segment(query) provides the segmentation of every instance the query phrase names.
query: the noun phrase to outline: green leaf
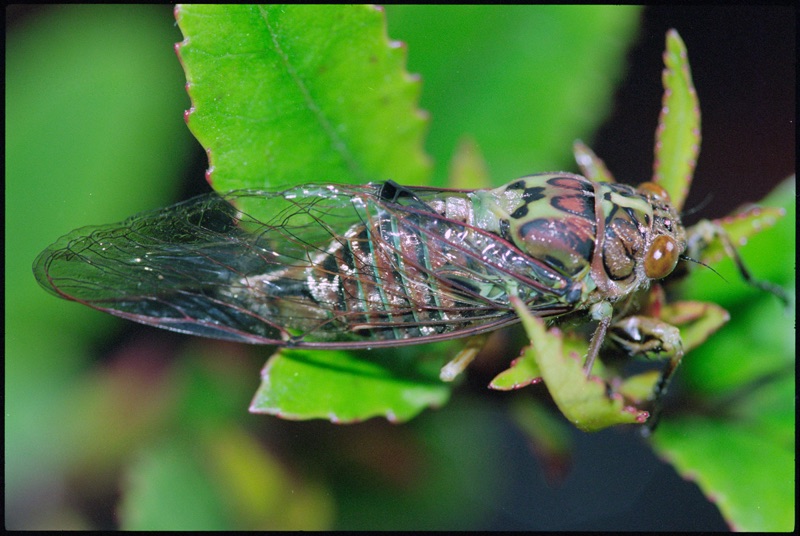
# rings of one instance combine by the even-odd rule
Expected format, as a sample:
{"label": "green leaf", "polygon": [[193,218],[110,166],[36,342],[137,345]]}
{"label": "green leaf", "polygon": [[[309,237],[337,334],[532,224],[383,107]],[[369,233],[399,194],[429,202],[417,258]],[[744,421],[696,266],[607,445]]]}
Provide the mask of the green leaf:
{"label": "green leaf", "polygon": [[[724,228],[732,233],[733,242],[747,269],[754,278],[786,286],[794,281],[796,222],[795,180],[793,176],[785,181],[760,203],[761,211],[745,210],[743,219],[736,215],[717,220],[723,222]],[[719,255],[718,241],[714,241],[708,254],[701,254],[711,262],[711,266],[717,273],[704,267],[690,264],[691,275],[681,286],[682,295],[690,296],[694,299],[716,303],[729,310],[744,301],[755,299],[775,299],[775,297],[747,285],[731,259],[724,255]],[[779,212],[786,215],[780,218],[774,218]]]}
{"label": "green leaf", "polygon": [[790,532],[794,530],[795,517],[794,448],[775,442],[773,436],[764,434],[748,425],[698,418],[677,418],[664,420],[654,437],[656,450],[676,468],[685,478],[696,481],[705,494],[716,503],[734,530],[741,531],[771,532],[775,531]]}
{"label": "green leaf", "polygon": [[429,360],[407,359],[395,352],[379,350],[363,353],[280,350],[272,356],[262,372],[262,381],[249,410],[255,413],[267,413],[290,419],[305,419],[320,418],[342,423],[361,421],[373,417],[380,416],[394,422],[402,422],[414,417],[426,407],[443,405],[449,397],[450,387],[441,382],[438,375],[441,363]]}
{"label": "green leaf", "polygon": [[461,139],[450,163],[448,187],[459,189],[477,189],[490,188],[491,186],[485,159],[483,157],[478,146],[472,138],[467,136]]}
{"label": "green leaf", "polygon": [[656,132],[654,171],[653,181],[662,186],[669,194],[673,205],[679,212],[682,208],[690,187],[700,147],[700,111],[698,98],[692,81],[686,48],[676,30],[670,30],[667,35],[664,57],[665,68],[662,77],[664,92],[662,107]]}
{"label": "green leaf", "polygon": [[177,7],[176,18],[185,38],[178,49],[186,74],[192,105],[187,124],[210,155],[209,179],[217,191],[319,181],[355,183],[392,179],[405,184],[425,183],[431,167],[422,149],[422,138],[427,122],[416,106],[421,84],[405,72],[405,48],[387,38],[384,15],[378,8],[363,6],[264,5],[185,5]]}
{"label": "green leaf", "polygon": [[136,463],[130,466],[121,514],[123,527],[128,530],[223,530],[229,526],[216,488],[204,468],[204,461],[199,459],[198,444],[178,440],[151,447],[141,452]]}
{"label": "green leaf", "polygon": [[532,352],[525,352],[520,356],[512,361],[510,367],[496,376],[489,385],[490,388],[505,391],[518,389],[540,381],[542,376],[541,371]]}
{"label": "green leaf", "polygon": [[422,75],[423,82],[422,107],[430,112],[432,119],[426,147],[437,164],[434,185],[445,186],[447,177],[446,163],[450,162],[460,140],[466,135],[475,140],[486,160],[492,183],[496,186],[532,172],[572,169],[568,148],[577,136],[588,140],[612,108],[613,92],[624,73],[626,53],[636,34],[642,8],[636,6],[564,5],[477,5],[461,6],[427,5],[391,5],[386,7],[390,36],[409,42],[409,69]]}
{"label": "green leaf", "polygon": [[[179,6],[175,14],[186,39],[177,47],[187,75],[187,85],[193,106],[187,122],[210,156],[210,180],[218,191],[317,181],[355,183],[391,179],[407,184],[425,183],[431,166],[421,147],[426,120],[417,108],[420,82],[405,71],[405,48],[387,38],[384,15],[379,9],[365,6]],[[345,352],[320,352],[304,360],[304,353],[284,352],[274,355],[268,366],[269,380],[259,389],[253,409],[296,418],[330,418],[344,422],[382,415],[402,421],[429,405],[443,403],[450,389],[436,381],[435,385],[417,385],[410,379],[393,382],[388,368],[378,380],[365,381],[363,366],[371,366],[369,360],[360,360]],[[350,389],[353,378],[366,392],[356,397]],[[305,372],[299,381],[292,371],[300,367]],[[257,215],[258,207],[241,207]]]}
{"label": "green leaf", "polygon": [[622,383],[616,390],[627,399],[637,404],[644,404],[652,401],[657,382],[660,380],[661,374],[660,370],[651,370],[625,379]]}
{"label": "green leaf", "polygon": [[562,342],[563,337],[560,330],[553,328],[546,332],[544,323],[540,318],[534,317],[518,299],[512,299],[512,303],[520,317],[532,344],[524,352],[530,354],[540,368],[543,380],[559,409],[570,422],[583,431],[591,432],[619,424],[644,423],[649,413],[625,405],[622,395],[609,396],[606,382],[595,375],[587,376],[583,369],[581,354],[574,351],[565,351]]}

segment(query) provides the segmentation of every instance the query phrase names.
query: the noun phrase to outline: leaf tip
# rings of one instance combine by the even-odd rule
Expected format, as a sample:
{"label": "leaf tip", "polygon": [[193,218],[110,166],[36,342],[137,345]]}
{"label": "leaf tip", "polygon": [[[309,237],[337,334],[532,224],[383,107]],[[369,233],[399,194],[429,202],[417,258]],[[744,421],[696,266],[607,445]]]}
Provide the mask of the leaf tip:
{"label": "leaf tip", "polygon": [[676,29],[672,28],[667,31],[666,38],[666,49],[665,54],[670,52],[677,53],[682,57],[686,57],[686,47],[684,42]]}
{"label": "leaf tip", "polygon": [[642,424],[646,423],[650,416],[650,414],[648,411],[642,410],[634,406],[625,406],[622,410],[631,413],[634,417],[637,424]]}

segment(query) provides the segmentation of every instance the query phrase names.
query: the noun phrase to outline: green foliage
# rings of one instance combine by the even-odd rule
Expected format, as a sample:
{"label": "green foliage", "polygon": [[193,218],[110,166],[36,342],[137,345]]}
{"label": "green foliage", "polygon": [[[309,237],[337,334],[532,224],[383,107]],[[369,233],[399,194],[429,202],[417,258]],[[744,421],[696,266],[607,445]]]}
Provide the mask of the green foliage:
{"label": "green foliage", "polygon": [[[717,303],[730,312],[731,320],[720,332],[686,356],[680,375],[683,386],[681,397],[688,404],[679,415],[666,415],[652,441],[656,451],[671,462],[682,475],[696,481],[706,495],[715,500],[724,516],[735,529],[749,531],[790,531],[794,528],[795,378],[795,304],[785,308],[775,296],[745,285],[729,259],[712,265],[723,277],[699,266],[683,286],[682,292],[686,295]],[[787,214],[772,228],[760,234],[739,250],[748,268],[754,273],[789,287],[794,279],[795,248],[786,246],[794,243],[796,215],[795,184],[791,178],[764,200],[764,205],[782,208]],[[787,291],[794,297],[795,289],[791,286]]]}
{"label": "green foliage", "polygon": [[[120,519],[126,528],[409,528],[410,517],[419,528],[473,528],[493,517],[515,476],[498,463],[506,445],[483,439],[501,437],[498,414],[458,398],[443,411],[427,412],[407,426],[395,427],[376,420],[346,428],[346,439],[335,441],[342,428],[295,422],[288,434],[275,419],[242,415],[257,363],[245,359],[244,349],[201,340],[165,365],[163,342],[118,351],[102,366],[85,366],[113,320],[93,311],[53,299],[35,285],[28,266],[37,253],[58,234],[84,224],[118,220],[144,208],[163,206],[172,193],[190,137],[180,119],[187,102],[171,46],[181,35],[152,12],[120,7],[56,8],[24,37],[8,35],[7,80],[6,488],[11,515],[34,494],[42,498],[36,528],[97,527],[96,522],[50,500],[49,490],[91,481],[91,495],[121,490]],[[218,93],[194,70],[190,95],[208,106],[189,117],[190,127],[212,147],[215,188],[258,187],[278,182],[394,180],[421,183],[431,172],[418,144],[429,127],[426,149],[436,159],[432,182],[442,185],[459,141],[469,134],[487,160],[493,185],[531,171],[570,168],[567,149],[575,137],[588,138],[605,116],[640,11],[631,7],[496,7],[388,6],[389,37],[409,41],[409,71],[423,74],[421,107],[432,114],[428,127],[415,109],[419,85],[404,73],[404,49],[390,44],[379,13],[361,8],[323,8],[351,25],[330,35],[319,32],[327,19],[309,7],[263,8],[255,12],[285,21],[289,34],[266,31],[245,7],[188,9],[240,14],[238,21],[260,34],[263,54],[284,67],[271,90],[252,84],[266,74],[264,63],[240,71],[242,57],[201,58],[205,37],[220,46],[219,35],[195,35],[180,51],[186,68],[228,66],[222,83],[243,85],[244,93]],[[714,265],[726,280],[701,267],[682,288],[683,296],[719,303],[731,312],[732,322],[686,358],[679,374],[686,409],[667,413],[654,439],[655,449],[713,498],[737,529],[788,529],[794,520],[794,311],[784,312],[772,297],[745,286],[727,260]],[[794,183],[790,183],[772,199],[789,212],[773,230],[753,238],[741,252],[754,275],[787,285],[794,277]],[[314,385],[305,394],[344,396],[353,377]],[[260,96],[279,96],[280,121],[265,115]],[[328,77],[314,100],[299,98],[318,76]],[[423,404],[441,404],[448,389],[424,391]],[[418,363],[420,356],[401,354],[371,362]],[[249,129],[261,121],[279,129],[275,139]],[[369,401],[359,415],[386,414],[385,406]],[[363,71],[366,50],[385,79]],[[427,350],[430,369],[451,354]],[[409,418],[421,409],[415,401],[398,418]],[[431,387],[427,369],[411,375]],[[363,99],[378,87],[387,100]],[[198,16],[193,29],[210,29]],[[291,74],[308,75],[300,86]]]}
{"label": "green foliage", "polygon": [[386,6],[389,36],[409,43],[409,72],[423,74],[423,85],[420,106],[432,115],[426,146],[436,165],[433,184],[446,186],[447,167],[464,135],[473,138],[486,160],[491,183],[497,187],[511,178],[545,170],[573,169],[567,150],[576,138],[589,139],[611,109],[611,98],[625,66],[624,60],[628,45],[634,37],[640,14],[638,6],[465,6],[454,9],[450,6]]}
{"label": "green foliage", "polygon": [[187,88],[193,103],[187,124],[209,154],[209,180],[218,191],[304,183],[314,181],[356,183],[392,179],[405,184],[421,184],[428,178],[430,166],[421,146],[426,122],[416,107],[421,84],[404,71],[406,50],[387,39],[383,12],[370,6],[184,5],[176,9],[176,19],[186,39],[177,48],[186,73]]}
{"label": "green foliage", "polygon": [[[90,221],[118,221],[137,211],[170,203],[192,142],[179,113],[188,102],[171,45],[180,35],[163,20],[164,13],[151,6],[48,6],[6,36],[6,59],[5,306],[6,454],[5,489],[25,494],[31,473],[62,476],[61,467],[97,450],[82,443],[89,436],[76,433],[102,421],[106,414],[95,407],[77,415],[74,400],[90,389],[83,383],[75,393],[76,378],[91,359],[87,350],[102,341],[116,320],[87,308],[52,299],[34,282],[30,266],[37,253],[59,236]],[[99,450],[114,451],[118,445],[115,435]],[[99,468],[107,457],[95,457]]]}
{"label": "green foliage", "polygon": [[647,413],[625,404],[621,396],[609,396],[605,381],[595,375],[587,376],[583,368],[583,359],[588,345],[577,345],[577,350],[565,351],[560,332],[554,329],[546,331],[542,320],[530,314],[519,300],[515,300],[515,308],[520,317],[531,342],[521,359],[535,361],[547,386],[556,404],[567,419],[580,429],[589,432],[597,431],[618,424],[643,423],[647,418]]}
{"label": "green foliage", "polygon": [[396,353],[377,350],[359,353],[286,350],[280,350],[272,356],[262,372],[262,383],[249,410],[256,413],[267,413],[290,419],[324,418],[337,423],[350,423],[378,416],[394,421],[407,421],[429,406],[441,406],[449,397],[449,388],[439,380],[439,368],[443,362],[433,362],[417,359],[404,362]]}
{"label": "green foliage", "polygon": [[700,142],[700,110],[697,95],[692,82],[686,47],[676,31],[670,30],[667,36],[662,79],[665,91],[656,136],[654,171],[653,181],[658,183],[667,191],[674,206],[680,211],[688,194],[695,169]]}
{"label": "green foliage", "polygon": [[233,526],[246,530],[268,529],[277,530],[322,529],[330,525],[333,504],[320,485],[289,474],[275,457],[263,449],[255,439],[234,426],[189,439],[179,436],[164,444],[155,444],[139,452],[138,459],[128,467],[127,487],[121,507],[122,525],[131,530],[146,530],[155,527],[164,530],[221,530]]}

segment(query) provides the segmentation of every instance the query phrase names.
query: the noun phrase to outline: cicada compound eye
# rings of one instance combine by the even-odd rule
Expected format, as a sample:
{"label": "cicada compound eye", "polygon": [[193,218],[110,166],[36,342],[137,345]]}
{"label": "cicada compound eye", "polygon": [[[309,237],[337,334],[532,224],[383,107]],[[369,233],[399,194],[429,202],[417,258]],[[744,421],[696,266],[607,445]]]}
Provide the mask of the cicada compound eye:
{"label": "cicada compound eye", "polygon": [[670,202],[670,197],[667,191],[661,186],[656,183],[652,182],[644,182],[637,187],[637,191],[642,194],[648,194],[662,201],[666,202]]}
{"label": "cicada compound eye", "polygon": [[651,279],[661,279],[669,275],[675,268],[679,259],[680,254],[677,243],[672,237],[665,235],[661,235],[654,239],[649,248],[644,259],[644,268],[646,276]]}

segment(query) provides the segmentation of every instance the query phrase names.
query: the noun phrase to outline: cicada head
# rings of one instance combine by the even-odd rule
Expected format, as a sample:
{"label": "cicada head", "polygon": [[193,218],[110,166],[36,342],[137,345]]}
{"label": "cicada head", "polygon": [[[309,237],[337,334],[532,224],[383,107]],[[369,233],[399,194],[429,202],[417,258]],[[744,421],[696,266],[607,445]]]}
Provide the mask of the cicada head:
{"label": "cicada head", "polygon": [[650,279],[663,279],[673,272],[678,262],[680,256],[686,248],[686,233],[675,208],[671,205],[668,193],[658,184],[646,181],[637,188],[637,192],[647,198],[653,208],[652,223],[647,239],[643,257],[641,263],[645,276]]}
{"label": "cicada head", "polygon": [[601,300],[615,300],[647,287],[652,280],[661,279],[669,275],[675,268],[680,256],[686,248],[685,232],[676,211],[663,188],[653,183],[646,183],[635,189],[627,185],[603,183],[593,183],[594,216],[597,230],[595,247],[591,259],[591,279],[598,289],[586,303]]}

